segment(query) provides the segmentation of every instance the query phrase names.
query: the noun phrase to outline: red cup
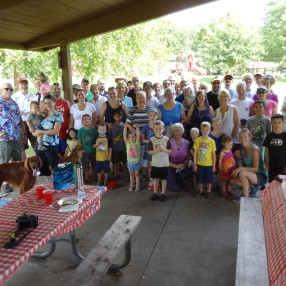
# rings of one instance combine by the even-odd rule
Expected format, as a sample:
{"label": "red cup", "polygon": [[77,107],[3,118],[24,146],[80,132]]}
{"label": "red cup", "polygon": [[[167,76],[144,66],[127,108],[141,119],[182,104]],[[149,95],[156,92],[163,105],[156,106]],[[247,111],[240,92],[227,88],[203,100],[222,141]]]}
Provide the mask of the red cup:
{"label": "red cup", "polygon": [[43,192],[45,189],[45,187],[43,186],[37,186],[36,188],[36,192],[38,199],[42,199],[44,196],[43,197]]}
{"label": "red cup", "polygon": [[44,193],[43,194],[46,204],[52,204],[53,202],[53,190],[46,190],[42,192]]}

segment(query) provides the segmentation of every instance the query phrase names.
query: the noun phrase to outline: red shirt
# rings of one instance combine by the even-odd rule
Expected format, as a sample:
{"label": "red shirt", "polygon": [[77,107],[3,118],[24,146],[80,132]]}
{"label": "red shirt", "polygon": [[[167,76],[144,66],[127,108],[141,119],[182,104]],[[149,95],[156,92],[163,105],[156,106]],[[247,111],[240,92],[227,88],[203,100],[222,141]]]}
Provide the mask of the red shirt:
{"label": "red shirt", "polygon": [[68,118],[69,110],[68,101],[64,99],[60,98],[60,99],[56,101],[56,110],[63,116],[64,122],[61,126],[61,128],[59,132],[59,139],[65,139],[67,138],[68,122]]}

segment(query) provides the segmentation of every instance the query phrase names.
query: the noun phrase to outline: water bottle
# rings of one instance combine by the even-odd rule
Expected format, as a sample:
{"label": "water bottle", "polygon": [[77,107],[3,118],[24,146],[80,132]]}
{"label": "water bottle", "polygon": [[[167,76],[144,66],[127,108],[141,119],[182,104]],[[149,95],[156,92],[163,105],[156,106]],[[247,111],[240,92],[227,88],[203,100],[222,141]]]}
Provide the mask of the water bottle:
{"label": "water bottle", "polygon": [[78,189],[78,194],[81,198],[82,197],[85,195],[84,189],[83,176],[83,168],[81,163],[77,161],[74,165],[74,173],[75,187],[77,191]]}
{"label": "water bottle", "polygon": [[74,178],[73,163],[69,162],[67,162],[65,163],[59,164],[57,168],[56,166],[53,170],[53,183],[54,189],[61,190],[63,190],[70,186],[70,185],[74,183]]}

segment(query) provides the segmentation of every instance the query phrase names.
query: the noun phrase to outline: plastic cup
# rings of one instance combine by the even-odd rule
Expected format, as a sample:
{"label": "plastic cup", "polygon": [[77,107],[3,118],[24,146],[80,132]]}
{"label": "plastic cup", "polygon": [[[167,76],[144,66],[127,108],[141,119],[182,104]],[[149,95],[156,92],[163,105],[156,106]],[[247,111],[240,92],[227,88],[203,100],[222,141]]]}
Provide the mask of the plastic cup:
{"label": "plastic cup", "polygon": [[52,204],[53,202],[53,192],[55,191],[51,190],[46,190],[42,192],[44,193],[43,194],[46,204]]}
{"label": "plastic cup", "polygon": [[37,187],[36,188],[36,192],[38,199],[42,199],[44,196],[43,197],[43,192],[45,189],[45,187],[43,186],[39,186]]}

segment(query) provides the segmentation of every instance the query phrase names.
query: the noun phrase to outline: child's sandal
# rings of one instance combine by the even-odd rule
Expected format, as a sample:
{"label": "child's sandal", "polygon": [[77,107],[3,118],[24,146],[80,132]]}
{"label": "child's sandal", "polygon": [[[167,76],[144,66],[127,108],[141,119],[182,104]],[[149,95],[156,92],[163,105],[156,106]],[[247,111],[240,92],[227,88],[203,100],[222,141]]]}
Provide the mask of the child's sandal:
{"label": "child's sandal", "polygon": [[227,190],[223,190],[220,192],[223,197],[224,197],[228,196],[227,192],[225,191]]}
{"label": "child's sandal", "polygon": [[136,186],[135,191],[135,192],[139,192],[140,190],[140,186]]}
{"label": "child's sandal", "polygon": [[130,186],[129,189],[130,192],[134,191],[133,190],[133,186]]}

